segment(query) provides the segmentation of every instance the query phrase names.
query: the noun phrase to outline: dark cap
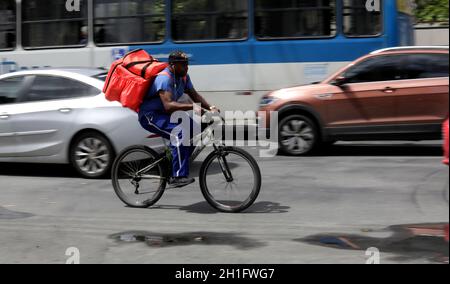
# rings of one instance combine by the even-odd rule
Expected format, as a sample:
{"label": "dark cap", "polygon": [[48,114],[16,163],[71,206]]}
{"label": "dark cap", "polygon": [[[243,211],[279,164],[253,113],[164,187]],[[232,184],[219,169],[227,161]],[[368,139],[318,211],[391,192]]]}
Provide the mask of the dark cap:
{"label": "dark cap", "polygon": [[176,62],[188,63],[189,61],[189,59],[187,55],[182,51],[175,51],[171,53],[169,57],[169,63],[178,63]]}

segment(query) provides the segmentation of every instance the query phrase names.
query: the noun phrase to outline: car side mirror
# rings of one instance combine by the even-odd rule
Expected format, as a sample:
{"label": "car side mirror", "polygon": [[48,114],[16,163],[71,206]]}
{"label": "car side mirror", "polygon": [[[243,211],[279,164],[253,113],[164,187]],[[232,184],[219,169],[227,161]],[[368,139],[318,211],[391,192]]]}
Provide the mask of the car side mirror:
{"label": "car side mirror", "polygon": [[337,86],[341,87],[345,85],[346,83],[347,85],[348,79],[346,77],[340,76],[335,79],[335,83],[333,83]]}

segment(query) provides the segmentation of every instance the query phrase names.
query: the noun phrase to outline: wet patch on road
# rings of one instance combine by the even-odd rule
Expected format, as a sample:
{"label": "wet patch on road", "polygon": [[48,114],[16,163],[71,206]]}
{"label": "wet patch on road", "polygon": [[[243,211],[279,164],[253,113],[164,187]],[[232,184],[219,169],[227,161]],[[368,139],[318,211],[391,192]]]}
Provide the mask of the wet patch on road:
{"label": "wet patch on road", "polygon": [[224,245],[233,247],[240,250],[245,250],[257,248],[265,246],[265,244],[259,241],[241,236],[237,234],[231,233],[203,232],[193,232],[174,234],[164,234],[142,231],[131,231],[111,235],[109,237],[120,243],[137,243],[142,242],[154,248],[195,245]]}
{"label": "wet patch on road", "polygon": [[19,219],[27,218],[35,216],[34,214],[23,212],[18,212],[9,210],[2,207],[0,207],[0,220],[4,220]]}
{"label": "wet patch on road", "polygon": [[[367,229],[360,230],[367,235],[349,235],[333,233],[315,235],[300,239],[293,240],[310,244],[327,247],[335,249],[356,250],[365,251],[370,248],[377,248],[381,254],[386,253],[397,255],[389,260],[396,261],[410,261],[426,259],[432,262],[449,264],[448,224],[440,223],[432,224],[419,224],[399,225],[391,226],[384,230],[378,231]],[[391,233],[390,236],[381,238],[370,236],[371,234],[384,233]]]}

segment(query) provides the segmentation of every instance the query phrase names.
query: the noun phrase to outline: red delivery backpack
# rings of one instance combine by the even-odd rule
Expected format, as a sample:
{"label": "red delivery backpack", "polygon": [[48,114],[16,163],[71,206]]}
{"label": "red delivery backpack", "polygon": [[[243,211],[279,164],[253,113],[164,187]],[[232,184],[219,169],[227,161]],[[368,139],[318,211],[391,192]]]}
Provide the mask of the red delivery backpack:
{"label": "red delivery backpack", "polygon": [[107,100],[120,102],[124,106],[138,112],[141,104],[150,87],[153,83],[157,75],[165,69],[168,65],[167,63],[163,63],[154,58],[145,51],[141,49],[137,49],[128,53],[122,58],[114,62],[111,67],[108,74],[103,91]]}

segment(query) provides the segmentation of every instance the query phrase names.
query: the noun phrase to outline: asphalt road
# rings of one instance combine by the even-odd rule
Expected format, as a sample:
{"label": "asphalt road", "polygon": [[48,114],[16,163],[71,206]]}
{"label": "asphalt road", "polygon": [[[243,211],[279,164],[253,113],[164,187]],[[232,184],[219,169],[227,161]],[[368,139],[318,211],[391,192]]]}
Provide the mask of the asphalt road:
{"label": "asphalt road", "polygon": [[[367,262],[396,263],[448,263],[449,245],[443,238],[444,226],[449,220],[449,172],[447,167],[441,164],[441,147],[438,141],[415,143],[339,143],[320,155],[299,158],[280,156],[258,160],[263,176],[262,191],[255,205],[242,214],[225,214],[214,211],[204,200],[196,183],[185,189],[167,191],[154,209],[134,209],[125,207],[115,195],[109,180],[85,180],[77,177],[69,166],[54,165],[0,164],[0,263],[51,263],[64,264],[79,252],[79,262],[84,263],[206,263],[210,264],[231,263],[243,264],[262,263],[352,263],[363,264]],[[194,175],[198,174],[201,162],[194,162],[193,167]]]}

